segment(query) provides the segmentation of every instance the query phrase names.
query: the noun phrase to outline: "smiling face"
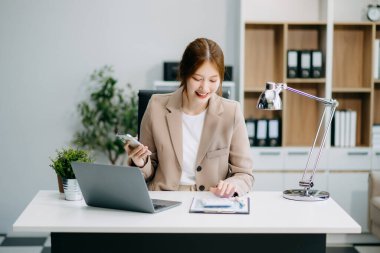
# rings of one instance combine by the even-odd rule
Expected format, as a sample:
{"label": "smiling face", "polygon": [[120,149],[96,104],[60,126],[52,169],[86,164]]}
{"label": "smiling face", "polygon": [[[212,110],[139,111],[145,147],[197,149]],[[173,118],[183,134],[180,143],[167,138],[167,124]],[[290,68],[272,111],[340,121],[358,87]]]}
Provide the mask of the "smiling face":
{"label": "smiling face", "polygon": [[202,104],[200,105],[206,105],[211,95],[217,91],[221,82],[220,76],[217,67],[209,61],[205,61],[195,72],[195,73],[188,78],[186,82],[186,90],[189,101]]}
{"label": "smiling face", "polygon": [[[216,42],[206,38],[198,38],[189,44],[184,51],[181,62],[180,61],[178,76],[181,83],[180,87],[184,87],[185,90],[189,88],[193,91],[198,90],[198,98],[207,98],[213,92],[218,91],[218,95],[222,95],[221,89],[221,85],[224,75],[224,56],[222,50]],[[212,88],[216,85],[216,89]],[[201,87],[204,86],[204,91]],[[189,95],[191,95],[190,91]]]}
{"label": "smiling face", "polygon": [[186,48],[183,54],[181,62],[180,61],[178,76],[184,91],[183,102],[183,109],[185,113],[192,114],[196,114],[201,112],[207,108],[209,100],[212,94],[216,92],[221,96],[222,94],[222,83],[224,75],[224,56],[222,50],[216,42],[206,38],[198,38],[190,43]]}

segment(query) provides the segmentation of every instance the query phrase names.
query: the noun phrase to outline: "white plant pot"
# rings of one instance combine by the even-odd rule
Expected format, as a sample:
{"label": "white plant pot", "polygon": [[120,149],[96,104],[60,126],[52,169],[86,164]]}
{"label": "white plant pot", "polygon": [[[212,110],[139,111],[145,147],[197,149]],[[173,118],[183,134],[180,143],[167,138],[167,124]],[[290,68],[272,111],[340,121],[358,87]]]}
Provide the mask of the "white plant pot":
{"label": "white plant pot", "polygon": [[66,200],[74,201],[83,199],[82,198],[82,195],[77,179],[70,179],[62,178],[63,186],[65,197]]}

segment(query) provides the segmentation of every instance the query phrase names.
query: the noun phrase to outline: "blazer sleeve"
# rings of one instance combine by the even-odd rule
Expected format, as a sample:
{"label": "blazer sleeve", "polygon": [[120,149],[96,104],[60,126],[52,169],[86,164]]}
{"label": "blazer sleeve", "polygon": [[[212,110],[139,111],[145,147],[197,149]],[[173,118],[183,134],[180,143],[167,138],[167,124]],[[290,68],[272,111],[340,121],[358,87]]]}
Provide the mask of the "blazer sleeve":
{"label": "blazer sleeve", "polygon": [[244,117],[240,108],[239,103],[236,103],[234,124],[233,128],[233,132],[231,141],[229,157],[229,164],[230,176],[224,181],[232,183],[236,186],[236,193],[241,196],[252,190],[253,182],[254,184],[253,169],[253,164],[252,159],[250,153],[250,146],[246,127]]}
{"label": "blazer sleeve", "polygon": [[[153,135],[152,126],[153,126],[151,117],[152,113],[152,109],[154,102],[154,94],[148,104],[140,125],[140,142],[146,146],[152,153],[152,155],[148,156],[148,160],[144,167],[140,168],[143,173],[145,180],[148,181],[153,178],[158,164],[157,151],[154,140]],[[134,166],[132,159],[128,158],[128,164]]]}

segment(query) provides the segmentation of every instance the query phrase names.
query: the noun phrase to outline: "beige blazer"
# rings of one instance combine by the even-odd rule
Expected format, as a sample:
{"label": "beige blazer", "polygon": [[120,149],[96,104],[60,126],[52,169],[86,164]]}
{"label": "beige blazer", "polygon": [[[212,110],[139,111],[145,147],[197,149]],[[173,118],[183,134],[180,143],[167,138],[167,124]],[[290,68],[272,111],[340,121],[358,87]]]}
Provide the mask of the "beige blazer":
{"label": "beige blazer", "polygon": [[[206,190],[217,185],[221,179],[235,184],[240,197],[251,190],[254,179],[252,173],[252,162],[250,154],[250,148],[245,121],[238,102],[225,99],[214,93],[210,99],[205,118],[204,125],[196,161],[196,189],[201,191]],[[140,141],[147,146],[152,153],[146,165],[141,169],[148,184],[149,190],[177,190],[179,186],[183,163],[182,140],[182,97],[183,87],[173,93],[152,95],[141,123],[140,134]]]}

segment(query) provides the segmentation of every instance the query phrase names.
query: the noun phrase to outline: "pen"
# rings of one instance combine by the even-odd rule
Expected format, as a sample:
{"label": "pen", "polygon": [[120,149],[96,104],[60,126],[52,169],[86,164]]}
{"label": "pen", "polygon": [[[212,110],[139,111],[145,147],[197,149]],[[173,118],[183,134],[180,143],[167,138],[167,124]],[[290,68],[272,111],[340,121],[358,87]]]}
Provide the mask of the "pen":
{"label": "pen", "polygon": [[234,210],[218,209],[212,208],[214,209],[204,209],[204,211],[202,212],[207,213],[235,213],[235,211]]}
{"label": "pen", "polygon": [[244,207],[245,204],[243,199],[241,199],[237,197],[233,197],[232,200],[238,203],[240,208]]}

